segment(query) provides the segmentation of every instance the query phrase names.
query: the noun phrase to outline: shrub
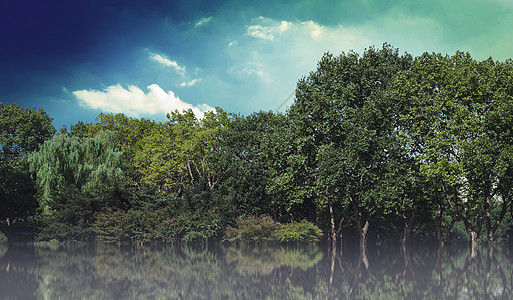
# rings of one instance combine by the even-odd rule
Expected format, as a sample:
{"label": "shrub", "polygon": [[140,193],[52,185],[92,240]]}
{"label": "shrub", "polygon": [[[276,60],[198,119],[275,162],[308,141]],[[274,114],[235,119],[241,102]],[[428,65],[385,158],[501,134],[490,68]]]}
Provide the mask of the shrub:
{"label": "shrub", "polygon": [[221,220],[219,215],[215,210],[203,211],[199,210],[193,213],[184,213],[176,217],[168,219],[161,224],[159,230],[159,235],[169,241],[180,241],[184,242],[199,241],[205,241],[217,235],[220,228]]}
{"label": "shrub", "polygon": [[310,242],[310,243],[319,241],[323,234],[321,229],[312,223],[306,220],[303,220],[299,222],[294,222],[281,226],[277,233],[277,237],[279,241],[286,242]]}
{"label": "shrub", "polygon": [[128,214],[122,211],[114,211],[109,210],[97,214],[96,219],[93,225],[97,240],[102,241],[109,242],[122,240],[128,238]]}
{"label": "shrub", "polygon": [[162,208],[155,211],[146,211],[138,209],[136,210],[134,209],[129,211],[128,216],[128,224],[127,228],[129,236],[132,240],[145,241],[155,240],[159,240],[163,239],[159,231],[162,223],[164,223],[169,214],[166,208]]}
{"label": "shrub", "polygon": [[229,226],[226,231],[226,236],[227,240],[232,241],[269,241],[276,240],[276,232],[280,229],[281,225],[277,222],[273,220],[270,216],[263,216],[259,217],[251,216],[250,217],[237,219],[237,229]]}

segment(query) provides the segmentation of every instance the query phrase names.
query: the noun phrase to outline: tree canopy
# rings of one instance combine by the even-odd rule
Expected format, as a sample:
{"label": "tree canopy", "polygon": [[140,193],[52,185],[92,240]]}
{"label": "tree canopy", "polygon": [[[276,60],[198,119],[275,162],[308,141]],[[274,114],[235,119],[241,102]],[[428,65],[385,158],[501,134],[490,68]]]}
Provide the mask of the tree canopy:
{"label": "tree canopy", "polygon": [[[513,178],[513,61],[474,60],[469,53],[457,52],[453,55],[426,53],[415,57],[386,44],[382,48],[371,47],[361,53],[323,54],[316,69],[298,81],[295,100],[286,113],[258,112],[245,116],[228,113],[219,108],[198,119],[191,110],[169,112],[165,122],[133,118],[120,114],[102,114],[92,123],[78,122],[51,138],[55,131],[46,113],[11,105],[1,105],[3,135],[0,139],[2,217],[32,216],[42,229],[40,237],[77,238],[115,240],[203,240],[215,237],[221,238],[227,228],[235,232],[237,224],[257,228],[259,220],[296,224],[305,220],[318,226],[334,240],[343,232],[358,237],[364,250],[368,238],[386,237],[407,242],[411,239],[434,239],[443,244],[456,237],[471,239],[475,247],[480,237],[492,242],[501,237],[501,229],[513,224],[512,186]],[[31,168],[34,181],[27,175],[27,165]]]}

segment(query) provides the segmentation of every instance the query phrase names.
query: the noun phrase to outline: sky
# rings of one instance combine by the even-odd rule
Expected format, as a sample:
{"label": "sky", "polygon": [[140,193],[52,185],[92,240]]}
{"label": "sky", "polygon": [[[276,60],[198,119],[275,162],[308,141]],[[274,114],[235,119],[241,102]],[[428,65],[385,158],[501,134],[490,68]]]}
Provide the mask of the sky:
{"label": "sky", "polygon": [[293,102],[293,94],[298,80],[315,70],[318,61],[326,51],[336,55],[353,50],[361,54],[368,47],[381,47],[385,42],[412,55],[433,52],[452,55],[458,50],[468,52],[477,60],[492,58],[501,62],[513,56],[513,0],[389,0],[316,1],[312,0],[270,1],[234,1],[198,0],[177,1],[91,0],[1,0],[0,5],[0,102],[15,103],[23,107],[44,109],[54,120],[54,127],[68,126],[79,121],[92,122],[99,113],[123,113],[132,117],[165,121],[167,111],[191,109],[200,119],[206,111],[219,107],[226,111],[247,115],[260,110],[285,111]]}

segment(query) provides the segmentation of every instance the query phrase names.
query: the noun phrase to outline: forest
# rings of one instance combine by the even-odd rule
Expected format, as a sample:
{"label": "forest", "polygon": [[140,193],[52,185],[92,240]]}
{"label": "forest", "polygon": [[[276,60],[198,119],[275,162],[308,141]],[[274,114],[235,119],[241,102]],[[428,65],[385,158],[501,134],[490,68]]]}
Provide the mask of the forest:
{"label": "forest", "polygon": [[380,48],[370,47],[360,54],[351,51],[337,56],[327,53],[318,62],[317,69],[298,81],[293,105],[284,113],[259,111],[246,116],[227,112],[219,108],[198,119],[191,110],[169,112],[165,122],[129,117],[123,114],[100,114],[93,123],[78,122],[57,132],[50,117],[41,109],[20,107],[16,104],[0,103],[0,229],[10,239],[14,228],[35,228],[35,240],[132,241],[141,243],[153,241],[185,242],[215,240],[243,241],[252,240],[307,241],[353,239],[365,247],[368,239],[408,243],[415,241],[437,241],[441,246],[459,240],[469,241],[474,249],[480,242],[506,240],[513,224],[513,61],[475,60],[469,53],[457,52],[453,55],[430,53],[413,56],[386,44]]}

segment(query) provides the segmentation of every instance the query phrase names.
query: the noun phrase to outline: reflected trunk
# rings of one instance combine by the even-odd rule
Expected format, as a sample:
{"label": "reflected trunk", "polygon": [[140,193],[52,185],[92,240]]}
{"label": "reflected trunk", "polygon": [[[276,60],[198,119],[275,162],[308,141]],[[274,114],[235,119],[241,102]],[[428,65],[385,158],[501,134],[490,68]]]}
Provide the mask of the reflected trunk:
{"label": "reflected trunk", "polygon": [[444,281],[442,264],[443,254],[444,249],[442,245],[438,248],[437,255],[436,265],[437,279],[437,287],[436,298],[439,299],[442,292],[442,289]]}
{"label": "reflected trunk", "polygon": [[473,258],[477,257],[478,251],[479,239],[478,235],[476,231],[472,231],[470,232],[471,240],[471,258]]}
{"label": "reflected trunk", "polygon": [[368,270],[369,266],[369,263],[366,250],[367,250],[367,234],[369,226],[369,221],[367,220],[366,219],[365,224],[362,229],[361,227],[360,234],[361,232],[360,239],[360,252],[361,260],[364,264],[367,270]]}
{"label": "reflected trunk", "polygon": [[413,218],[411,217],[408,218],[407,217],[404,223],[404,229],[402,241],[402,248],[404,249],[408,247],[409,247],[410,243],[412,227]]}
{"label": "reflected trunk", "polygon": [[332,237],[331,235],[332,243],[332,248],[335,249],[336,249],[337,234],[335,228],[335,222],[333,208],[332,202],[330,197],[328,197],[328,202],[330,218],[331,231]]}
{"label": "reflected trunk", "polygon": [[334,275],[335,267],[335,260],[337,251],[336,246],[336,242],[333,242],[331,251],[331,255],[330,274],[328,290],[329,295],[332,296],[333,294],[332,290],[333,284]]}

